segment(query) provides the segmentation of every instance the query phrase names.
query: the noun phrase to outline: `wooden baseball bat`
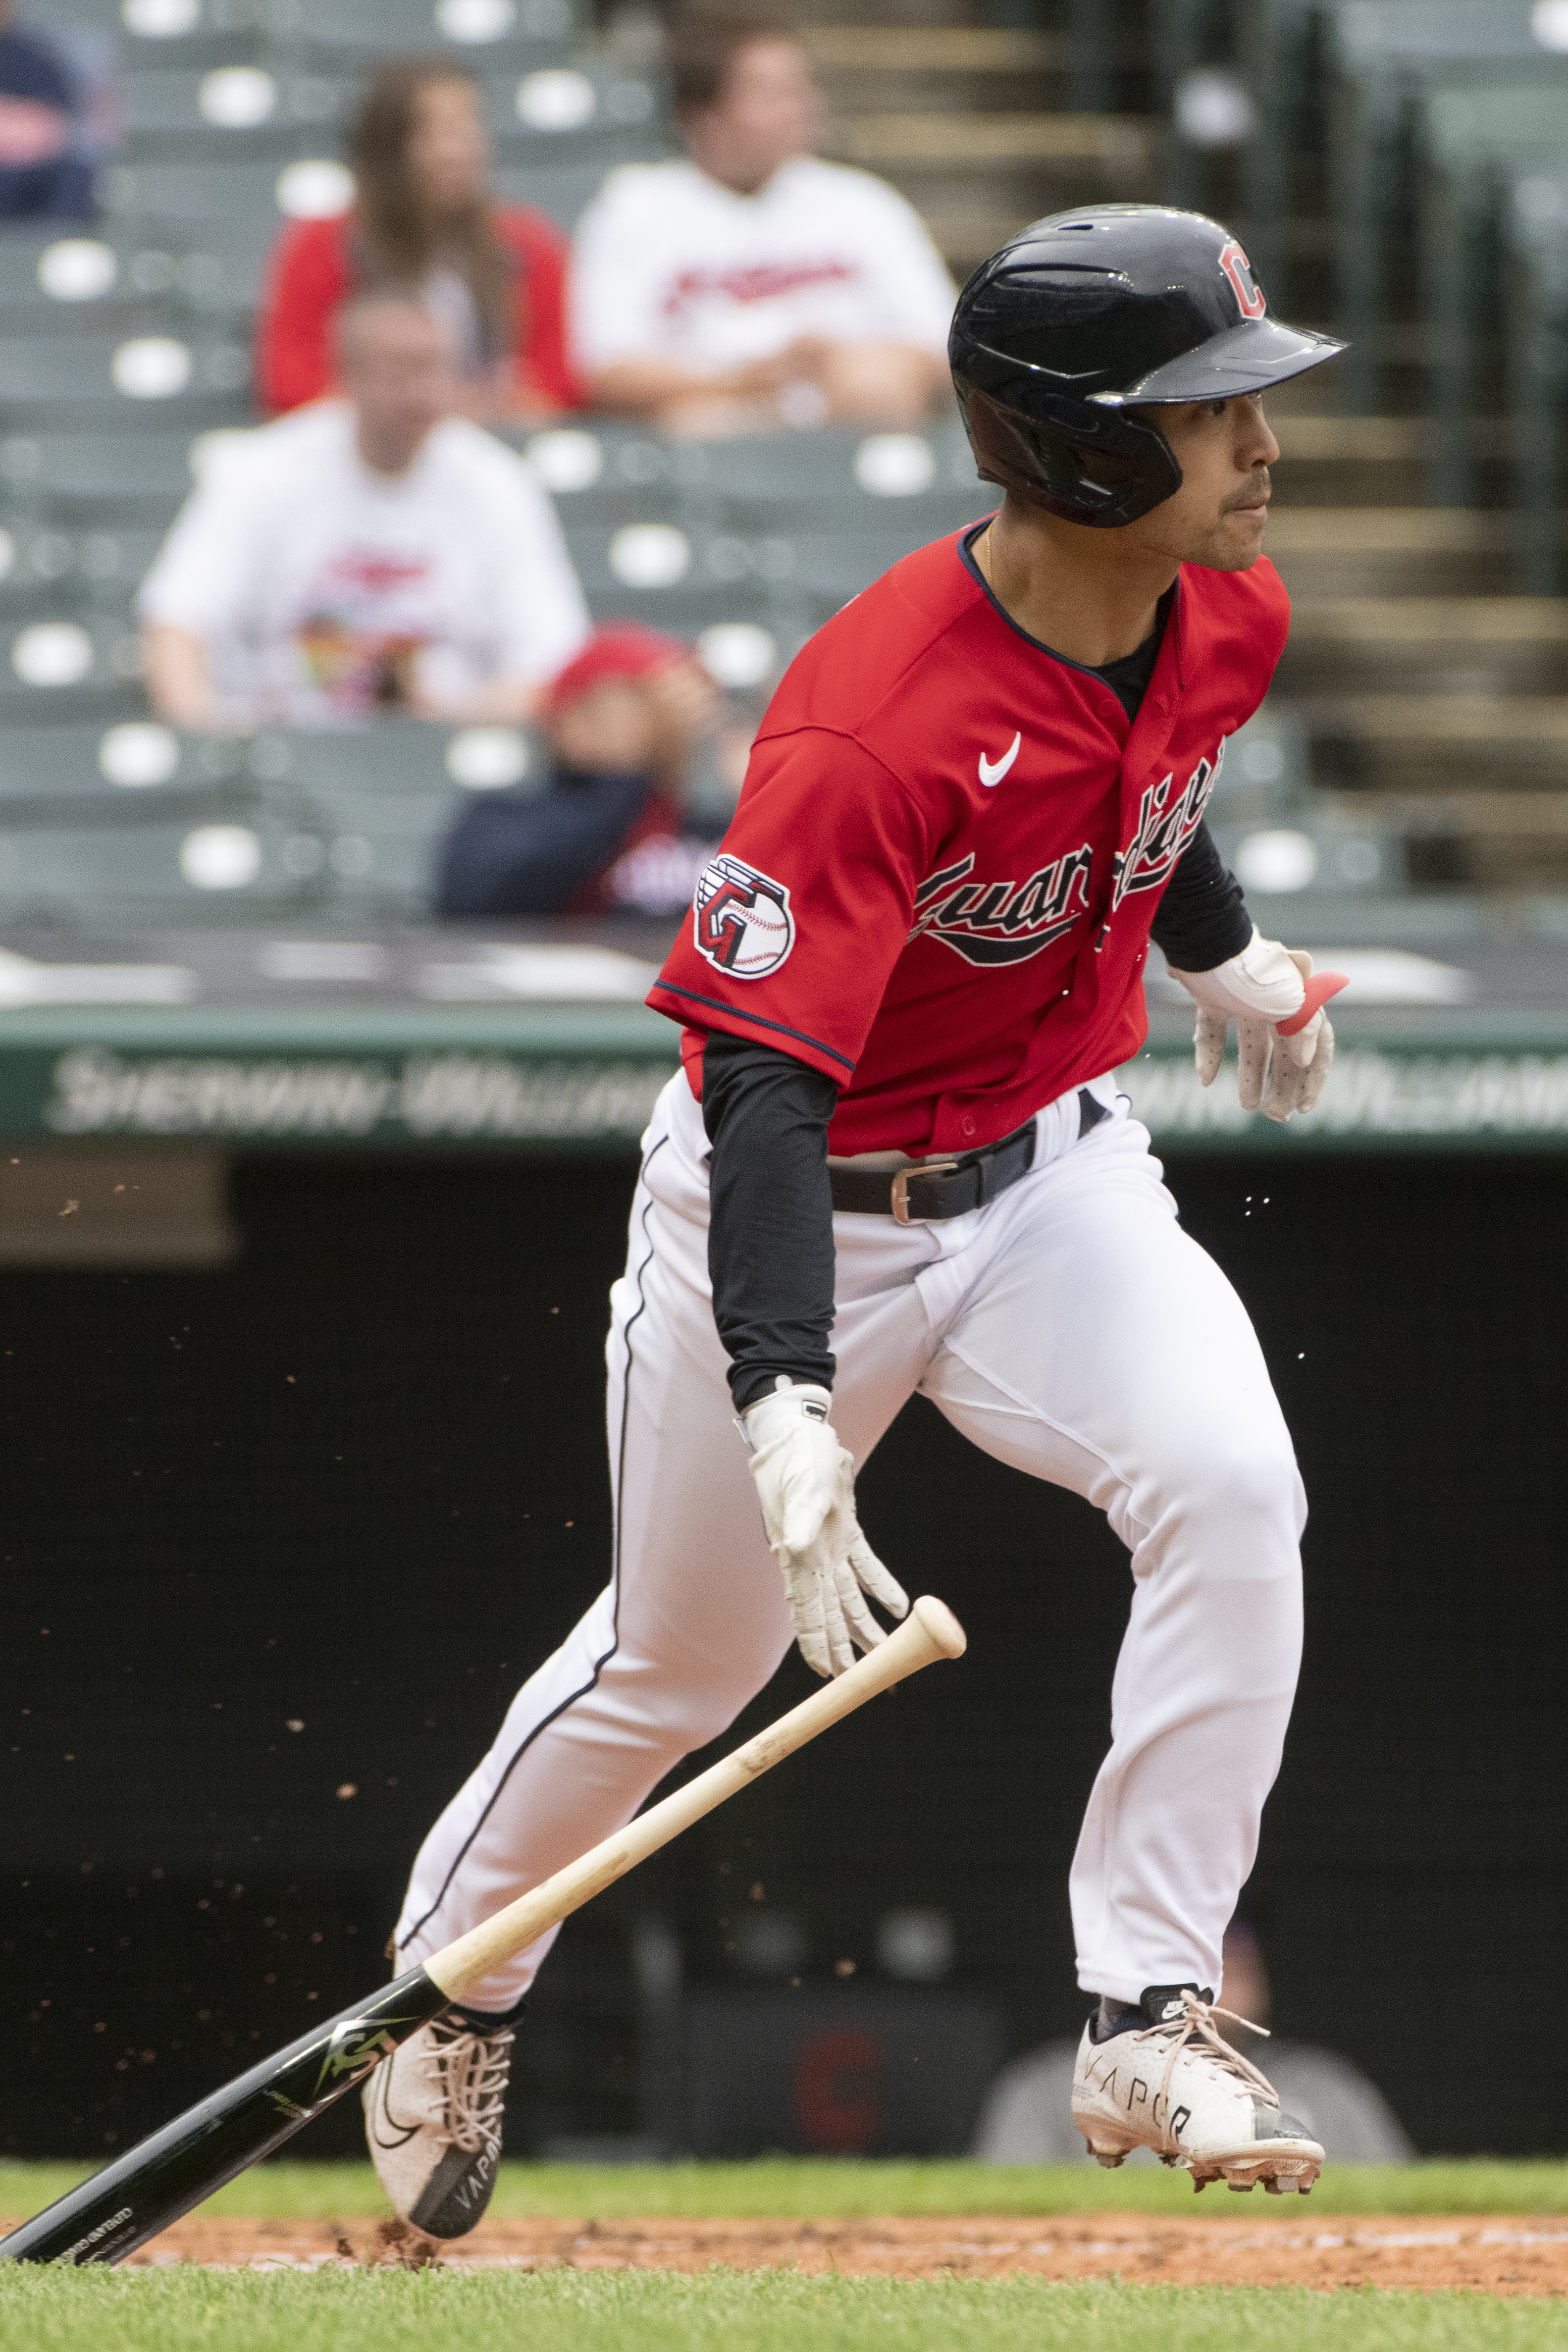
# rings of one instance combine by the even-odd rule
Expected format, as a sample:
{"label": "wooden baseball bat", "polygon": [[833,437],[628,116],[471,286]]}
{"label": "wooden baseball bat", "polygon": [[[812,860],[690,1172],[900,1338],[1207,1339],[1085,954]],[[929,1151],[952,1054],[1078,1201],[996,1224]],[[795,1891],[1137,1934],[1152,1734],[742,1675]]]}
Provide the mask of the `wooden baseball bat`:
{"label": "wooden baseball bat", "polygon": [[193,2107],[0,2241],[0,2258],[30,2262],[116,2263],[291,2136],[355,2085],[384,2057],[491,1972],[693,1823],[865,1702],[940,1657],[957,1658],[966,1647],[963,1631],[943,1602],[925,1596],[887,1641],[757,1736],[535,1888],[354,2007],[332,2017]]}

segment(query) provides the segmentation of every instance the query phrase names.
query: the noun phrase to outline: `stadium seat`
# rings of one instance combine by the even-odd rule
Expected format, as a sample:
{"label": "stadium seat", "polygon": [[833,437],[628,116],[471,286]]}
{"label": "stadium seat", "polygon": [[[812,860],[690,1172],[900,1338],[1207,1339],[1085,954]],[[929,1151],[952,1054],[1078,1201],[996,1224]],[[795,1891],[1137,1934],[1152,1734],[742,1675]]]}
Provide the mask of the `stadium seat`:
{"label": "stadium seat", "polygon": [[47,809],[69,804],[74,823],[91,816],[105,824],[144,823],[174,813],[185,816],[242,814],[259,805],[292,821],[297,795],[286,778],[270,772],[277,761],[262,754],[258,774],[254,746],[239,739],[185,735],[145,717],[102,724],[9,725],[0,736],[0,826],[37,819]]}
{"label": "stadium seat", "polygon": [[557,151],[563,159],[619,141],[646,139],[658,131],[667,110],[662,83],[652,75],[632,71],[602,56],[575,54],[554,64],[531,66],[521,73],[486,75],[487,109],[491,134],[503,159],[523,164],[531,152]]}
{"label": "stadium seat", "polygon": [[241,61],[256,54],[266,39],[267,0],[28,0],[28,21],[70,33],[86,30],[114,38],[127,64],[203,65]]}
{"label": "stadium seat", "polygon": [[132,72],[125,80],[128,162],[132,164],[163,161],[227,165],[294,154],[311,145],[333,145],[353,86],[348,81],[315,74],[276,72],[256,63],[188,70]]}
{"label": "stadium seat", "polygon": [[[771,626],[776,551],[771,542],[753,545],[730,533],[702,533],[669,521],[624,523],[617,529],[577,527],[568,510],[564,516],[571,555],[595,619],[628,615],[685,635],[729,620],[756,620]],[[784,572],[793,574],[793,558],[783,557]]]}
{"label": "stadium seat", "polygon": [[139,646],[132,627],[121,615],[101,616],[89,611],[68,612],[68,607],[53,615],[13,623],[0,640],[0,728],[70,719],[110,719],[142,715],[144,701],[140,683]]}
{"label": "stadium seat", "polygon": [[55,222],[8,226],[0,239],[0,334],[65,335],[178,331],[183,308],[176,269],[169,256],[145,256],[136,236],[117,236],[100,224],[88,228]]}
{"label": "stadium seat", "polygon": [[646,427],[585,415],[542,428],[505,428],[500,436],[530,458],[542,482],[556,502],[563,522],[574,528],[592,523],[618,524],[640,521],[684,522],[693,516],[707,517],[710,509],[691,497],[685,468],[689,446],[656,439]]}
{"label": "stadium seat", "polygon": [[296,848],[297,862],[312,866],[310,879],[318,898],[382,919],[400,919],[429,912],[437,849],[463,798],[463,787],[452,769],[510,784],[539,761],[520,731],[507,729],[460,730],[391,720],[360,730],[300,730],[270,740],[279,779],[299,793],[301,839],[316,842],[314,856]]}
{"label": "stadium seat", "polygon": [[1568,171],[1529,171],[1511,181],[1505,217],[1505,232],[1512,265],[1507,371],[1511,417],[1514,501],[1521,533],[1522,587],[1531,596],[1553,596],[1562,592],[1563,415],[1568,401]]}
{"label": "stadium seat", "polygon": [[140,821],[0,824],[0,916],[17,928],[57,924],[82,929],[139,920],[191,927],[253,920],[258,908],[273,915],[306,901],[309,880],[295,871],[289,845],[300,837],[269,814],[172,822],[160,811]]}
{"label": "stadium seat", "polygon": [[778,589],[789,587],[836,611],[910,552],[913,542],[903,531],[886,527],[879,530],[798,533],[786,540],[759,542],[758,560],[768,567]]}
{"label": "stadium seat", "polygon": [[1333,86],[1333,198],[1341,327],[1352,344],[1340,371],[1340,397],[1350,413],[1369,414],[1378,406],[1380,350],[1384,319],[1384,278],[1389,226],[1401,205],[1401,176],[1411,104],[1423,89],[1443,78],[1468,82],[1509,76],[1522,92],[1541,83],[1568,79],[1568,59],[1542,37],[1557,20],[1530,0],[1342,0],[1326,12]]}
{"label": "stadium seat", "polygon": [[129,433],[56,433],[10,434],[0,439],[0,511],[114,532],[126,528],[153,530],[170,521],[192,487],[190,432],[169,432],[159,418],[157,425]]}
{"label": "stadium seat", "polygon": [[229,163],[165,162],[115,165],[100,175],[100,202],[120,232],[139,237],[146,246],[164,246],[175,259],[181,289],[202,306],[237,311],[253,310],[259,298],[265,261],[285,221],[282,201],[290,200],[308,210],[339,210],[352,199],[352,179],[333,156],[330,132],[310,156],[297,156],[289,163],[237,161]]}
{"label": "stadium seat", "polygon": [[586,10],[569,0],[270,0],[270,19],[276,34],[301,52],[335,54],[357,62],[374,53],[429,55],[447,49],[468,67],[489,73],[505,65],[535,61],[568,47],[590,28]]}
{"label": "stadium seat", "polygon": [[[584,161],[544,160],[521,163],[504,157],[494,175],[494,186],[502,202],[531,205],[543,212],[566,232],[574,229],[583,212],[599,191],[610,164],[604,158]],[[553,159],[560,150],[540,146],[527,150],[529,154]],[[617,153],[615,162],[651,159],[646,154],[642,156]]]}
{"label": "stadium seat", "polygon": [[1431,495],[1439,506],[1466,506],[1476,502],[1476,466],[1471,436],[1486,296],[1494,279],[1497,197],[1508,179],[1556,171],[1568,149],[1568,57],[1561,57],[1552,72],[1533,74],[1530,81],[1468,75],[1426,90],[1418,109],[1423,306],[1432,341],[1432,411],[1436,427]]}
{"label": "stadium seat", "polygon": [[122,532],[62,530],[16,517],[0,523],[0,614],[5,622],[46,618],[56,612],[77,615],[84,606],[128,615],[134,593],[161,543],[162,533],[154,530]]}
{"label": "stadium seat", "polygon": [[237,341],[192,341],[168,335],[123,337],[0,337],[0,414],[14,432],[79,421],[86,427],[112,425],[130,434],[143,424],[163,431],[174,418],[192,431],[251,422],[248,351]]}
{"label": "stadium seat", "polygon": [[962,431],[942,427],[924,433],[900,432],[800,434],[704,445],[689,458],[689,478],[713,500],[725,527],[743,532],[799,530],[810,532],[846,531],[884,540],[893,530],[902,533],[904,548],[915,547],[994,509],[997,493],[979,480]]}
{"label": "stadium seat", "polygon": [[1210,825],[1221,857],[1237,877],[1250,898],[1312,899],[1326,894],[1386,897],[1401,895],[1407,884],[1404,841],[1395,830],[1373,814],[1351,816],[1325,804],[1296,811],[1280,824],[1242,826],[1214,820]]}

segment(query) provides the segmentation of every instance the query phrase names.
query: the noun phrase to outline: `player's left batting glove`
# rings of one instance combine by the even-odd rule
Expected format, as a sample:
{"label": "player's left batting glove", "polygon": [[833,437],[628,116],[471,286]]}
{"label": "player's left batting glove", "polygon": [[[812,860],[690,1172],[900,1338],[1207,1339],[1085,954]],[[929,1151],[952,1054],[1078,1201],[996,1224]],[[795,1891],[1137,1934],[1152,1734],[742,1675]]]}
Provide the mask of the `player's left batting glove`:
{"label": "player's left batting glove", "polygon": [[854,1462],[830,1424],[831,1393],[820,1385],[795,1384],[781,1374],[775,1391],[754,1402],[737,1423],[748,1444],[768,1541],[779,1561],[799,1646],[809,1665],[825,1677],[837,1676],[853,1664],[856,1647],[868,1651],[888,1638],[867,1605],[867,1593],[897,1619],[910,1607],[907,1595],[868,1547],[858,1525],[853,1486]]}
{"label": "player's left batting glove", "polygon": [[1334,1036],[1322,1005],[1348,983],[1346,976],[1330,971],[1313,976],[1310,955],[1263,939],[1255,926],[1250,942],[1239,954],[1212,970],[1194,973],[1171,968],[1171,973],[1197,1001],[1194,1054],[1201,1084],[1208,1087],[1223,1065],[1228,1023],[1234,1019],[1237,1028],[1238,1092],[1242,1106],[1284,1123],[1294,1111],[1310,1111],[1320,1097],[1333,1058]]}

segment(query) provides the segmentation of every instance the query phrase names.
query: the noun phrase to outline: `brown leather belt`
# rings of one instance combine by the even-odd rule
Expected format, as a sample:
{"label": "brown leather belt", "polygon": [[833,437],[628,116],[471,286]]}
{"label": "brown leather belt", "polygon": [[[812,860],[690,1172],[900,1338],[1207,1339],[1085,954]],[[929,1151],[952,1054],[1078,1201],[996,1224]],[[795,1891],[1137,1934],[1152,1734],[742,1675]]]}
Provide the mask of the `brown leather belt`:
{"label": "brown leather belt", "polygon": [[[951,1160],[921,1162],[895,1171],[829,1165],[834,1211],[887,1215],[904,1224],[950,1220],[992,1202],[1025,1176],[1033,1165],[1037,1141],[1037,1122],[1034,1118],[993,1146]],[[1086,1088],[1079,1089],[1079,1139],[1111,1113]]]}

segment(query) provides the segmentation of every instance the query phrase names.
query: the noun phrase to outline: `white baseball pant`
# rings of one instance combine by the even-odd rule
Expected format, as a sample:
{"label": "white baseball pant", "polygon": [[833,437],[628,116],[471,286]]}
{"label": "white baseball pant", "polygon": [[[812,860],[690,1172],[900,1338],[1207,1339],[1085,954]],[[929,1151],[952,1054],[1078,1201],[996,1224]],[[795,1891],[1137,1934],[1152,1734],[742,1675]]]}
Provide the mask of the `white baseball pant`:
{"label": "white baseball pant", "polygon": [[[1069,1879],[1081,1986],[1132,2003],[1150,1984],[1220,1985],[1222,1937],[1255,1855],[1261,1809],[1278,1769],[1300,1654],[1300,1536],[1306,1507],[1291,1445],[1248,1318],[1226,1278],[1179,1226],[1147,1136],[1108,1076],[1090,1089],[1114,1114],[1081,1138],[1076,1092],[1040,1112],[1035,1169],[993,1203],[946,1223],[905,1227],[876,1215],[837,1213],[835,1423],[859,1465],[917,1390],[986,1453],[1093,1501],[1131,1553],[1132,1605],[1112,1685],[1111,1745],[1093,1788]],[[613,1579],[565,1642],[518,1692],[493,1748],[437,1821],[418,1853],[396,1936],[402,1966],[424,1958],[625,1823],[680,1758],[720,1735],[774,1673],[792,1640],[791,1622],[732,1412],[708,1277],[707,1140],[699,1107],[678,1075],[655,1107],[631,1215],[627,1270],[611,1289],[607,1432],[616,1514]],[[546,1937],[473,1991],[472,2010],[503,2013],[523,1994],[553,1938]]]}

